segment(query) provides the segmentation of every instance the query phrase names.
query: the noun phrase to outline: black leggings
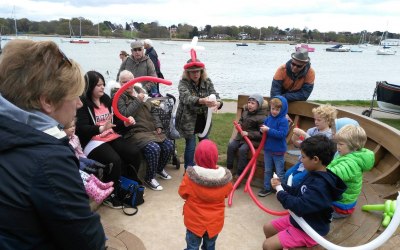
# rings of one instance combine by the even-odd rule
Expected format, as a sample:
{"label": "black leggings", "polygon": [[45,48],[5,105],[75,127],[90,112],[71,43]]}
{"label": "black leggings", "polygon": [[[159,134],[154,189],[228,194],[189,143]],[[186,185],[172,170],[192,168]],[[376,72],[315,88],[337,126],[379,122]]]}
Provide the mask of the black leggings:
{"label": "black leggings", "polygon": [[105,164],[113,163],[113,167],[110,174],[104,174],[103,181],[105,182],[114,181],[114,189],[118,182],[121,175],[126,175],[129,171],[127,170],[129,165],[132,165],[135,169],[139,169],[141,160],[141,153],[140,149],[136,147],[132,144],[127,142],[124,138],[120,137],[112,141],[104,143],[94,149],[89,153],[88,158],[92,159]]}

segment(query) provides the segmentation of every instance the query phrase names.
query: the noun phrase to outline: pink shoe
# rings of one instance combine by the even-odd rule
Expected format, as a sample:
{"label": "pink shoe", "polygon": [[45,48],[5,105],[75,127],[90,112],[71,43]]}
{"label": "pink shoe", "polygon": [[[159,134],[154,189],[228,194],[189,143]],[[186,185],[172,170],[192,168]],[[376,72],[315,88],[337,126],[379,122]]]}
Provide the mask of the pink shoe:
{"label": "pink shoe", "polygon": [[111,194],[114,189],[115,188],[111,187],[107,189],[104,190],[97,186],[95,182],[92,180],[91,180],[86,183],[85,188],[86,192],[90,198],[92,198],[95,202],[99,204]]}
{"label": "pink shoe", "polygon": [[107,183],[105,183],[99,180],[95,175],[91,174],[89,178],[88,177],[88,181],[92,180],[98,187],[104,190],[108,189],[113,186],[114,183],[112,181]]}

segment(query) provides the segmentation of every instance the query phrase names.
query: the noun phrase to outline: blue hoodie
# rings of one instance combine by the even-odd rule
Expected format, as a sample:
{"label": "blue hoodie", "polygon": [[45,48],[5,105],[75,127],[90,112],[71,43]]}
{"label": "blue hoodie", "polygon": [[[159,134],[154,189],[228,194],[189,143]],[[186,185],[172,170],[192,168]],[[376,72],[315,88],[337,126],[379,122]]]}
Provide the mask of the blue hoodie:
{"label": "blue hoodie", "polygon": [[[332,202],[341,199],[343,193],[347,188],[345,183],[336,175],[329,170],[325,172],[321,171],[310,171],[299,186],[292,187],[282,184],[284,191],[280,191],[277,193],[277,197],[285,209],[289,209],[298,216],[303,218],[316,232],[322,236],[324,236],[329,233],[333,209],[332,208]],[[290,217],[290,221],[293,226],[302,230],[292,217]]]}
{"label": "blue hoodie", "polygon": [[287,101],[284,97],[280,96],[276,96],[271,98],[278,98],[282,101],[282,106],[279,114],[275,117],[270,114],[264,121],[264,125],[268,126],[269,130],[267,133],[267,138],[264,147],[264,151],[270,153],[279,153],[284,154],[287,150],[286,136],[287,136],[289,129],[289,125],[288,121],[286,117],[288,110],[288,105]]}

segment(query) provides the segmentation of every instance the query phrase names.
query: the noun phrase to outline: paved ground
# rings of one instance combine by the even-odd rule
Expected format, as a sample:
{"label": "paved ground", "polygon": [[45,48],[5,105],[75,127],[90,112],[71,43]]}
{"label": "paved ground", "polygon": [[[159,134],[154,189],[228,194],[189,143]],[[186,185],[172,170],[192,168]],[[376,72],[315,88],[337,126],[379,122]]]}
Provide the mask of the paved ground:
{"label": "paved ground", "polygon": [[[224,102],[224,104],[222,108],[219,112],[226,113],[236,113],[237,106],[237,102]],[[383,118],[396,119],[400,119],[400,115],[395,115],[374,110],[373,109],[371,118]],[[368,107],[348,106],[339,106],[337,107],[357,114],[361,114],[365,110],[370,108]]]}

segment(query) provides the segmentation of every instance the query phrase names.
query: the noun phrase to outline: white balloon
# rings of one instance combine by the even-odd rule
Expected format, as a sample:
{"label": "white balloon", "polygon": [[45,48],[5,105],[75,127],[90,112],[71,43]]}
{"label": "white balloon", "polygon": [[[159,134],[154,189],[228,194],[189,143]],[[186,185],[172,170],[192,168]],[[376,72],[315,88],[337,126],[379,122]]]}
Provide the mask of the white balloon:
{"label": "white balloon", "polygon": [[327,249],[340,250],[372,250],[377,248],[382,245],[391,237],[398,227],[400,223],[400,192],[399,192],[396,203],[396,209],[391,221],[387,228],[376,238],[370,242],[363,245],[358,246],[354,247],[342,247],[328,241],[317,233],[314,229],[310,227],[306,221],[301,217],[296,216],[292,211],[289,211],[290,214],[306,233],[315,241],[323,247]]}
{"label": "white balloon", "polygon": [[[212,118],[213,108],[211,107],[209,107],[208,110],[206,124],[204,129],[202,133],[197,135],[199,136],[198,137],[202,138],[206,136],[209,130]],[[216,101],[216,97],[215,94],[211,94],[208,98],[209,101]]]}
{"label": "white balloon", "polygon": [[186,51],[191,51],[189,50],[193,49],[197,51],[198,50],[202,50],[206,49],[202,46],[197,46],[198,38],[197,36],[194,36],[190,44],[184,44],[182,45],[182,49]]}

